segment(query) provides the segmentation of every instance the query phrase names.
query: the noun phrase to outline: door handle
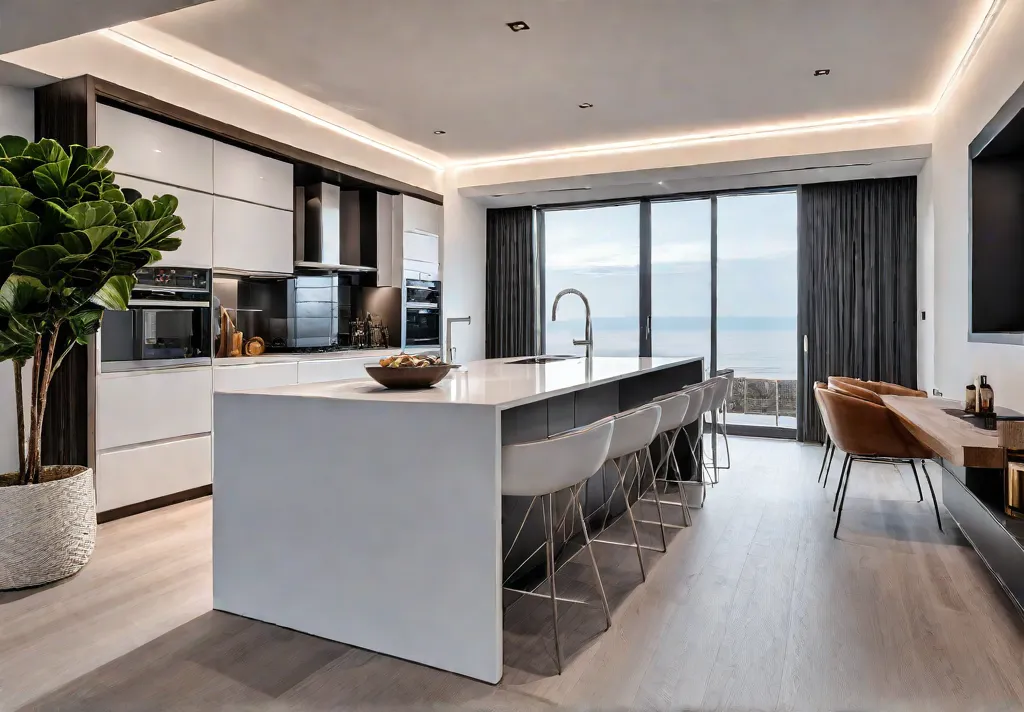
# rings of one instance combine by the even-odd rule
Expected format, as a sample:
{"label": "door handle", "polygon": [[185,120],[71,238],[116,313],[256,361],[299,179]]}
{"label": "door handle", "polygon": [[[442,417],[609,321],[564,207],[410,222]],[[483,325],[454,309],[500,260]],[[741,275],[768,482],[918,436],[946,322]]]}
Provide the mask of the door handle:
{"label": "door handle", "polygon": [[648,315],[646,321],[646,338],[649,339],[651,335],[651,331],[652,319],[651,315]]}

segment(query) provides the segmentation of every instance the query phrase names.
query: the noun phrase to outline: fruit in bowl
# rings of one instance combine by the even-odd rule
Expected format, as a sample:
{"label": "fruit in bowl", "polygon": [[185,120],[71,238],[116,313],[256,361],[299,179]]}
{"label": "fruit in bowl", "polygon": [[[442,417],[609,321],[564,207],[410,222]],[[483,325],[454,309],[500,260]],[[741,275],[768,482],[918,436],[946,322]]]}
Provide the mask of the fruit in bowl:
{"label": "fruit in bowl", "polygon": [[425,356],[401,353],[400,354],[380,359],[379,365],[384,368],[419,368],[444,365],[440,357],[429,355]]}

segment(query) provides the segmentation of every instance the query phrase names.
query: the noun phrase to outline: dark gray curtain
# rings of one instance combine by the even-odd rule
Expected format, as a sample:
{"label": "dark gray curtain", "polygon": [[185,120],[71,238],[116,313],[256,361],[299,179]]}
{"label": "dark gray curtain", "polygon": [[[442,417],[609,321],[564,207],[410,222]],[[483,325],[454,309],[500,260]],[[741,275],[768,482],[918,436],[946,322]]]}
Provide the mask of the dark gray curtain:
{"label": "dark gray curtain", "polygon": [[799,190],[799,333],[802,341],[806,336],[807,350],[801,348],[798,440],[822,442],[825,435],[813,396],[813,383],[837,375],[890,382],[917,387],[916,177],[804,185]]}
{"label": "dark gray curtain", "polygon": [[491,209],[487,210],[486,253],[486,334],[485,349],[487,358],[535,355],[535,326],[536,322],[534,212],[530,207],[517,208]]}

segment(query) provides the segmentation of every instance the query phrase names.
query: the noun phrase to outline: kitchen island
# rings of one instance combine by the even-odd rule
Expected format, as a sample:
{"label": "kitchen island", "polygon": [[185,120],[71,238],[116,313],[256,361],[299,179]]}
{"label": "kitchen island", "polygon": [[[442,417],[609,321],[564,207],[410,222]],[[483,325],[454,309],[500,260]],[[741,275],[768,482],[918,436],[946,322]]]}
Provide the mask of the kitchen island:
{"label": "kitchen island", "polygon": [[599,357],[532,365],[506,359],[472,362],[453,372],[433,389],[390,392],[369,379],[295,385],[215,395],[214,561],[214,608],[495,683],[502,675],[503,510],[500,489],[501,445],[540,438],[592,422],[701,380],[702,358],[607,358]]}

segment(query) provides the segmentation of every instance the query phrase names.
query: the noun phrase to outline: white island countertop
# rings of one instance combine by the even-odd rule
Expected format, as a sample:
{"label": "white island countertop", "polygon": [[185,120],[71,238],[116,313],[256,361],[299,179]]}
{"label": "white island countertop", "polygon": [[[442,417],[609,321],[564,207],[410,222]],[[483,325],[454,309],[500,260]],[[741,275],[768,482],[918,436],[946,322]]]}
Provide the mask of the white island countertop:
{"label": "white island countertop", "polygon": [[291,385],[245,391],[246,394],[362,401],[388,401],[392,402],[494,406],[501,410],[616,381],[685,364],[699,361],[701,356],[687,357],[595,357],[588,361],[582,357],[535,365],[510,363],[525,357],[494,359],[471,362],[452,372],[436,386],[427,389],[401,390],[386,389],[368,377],[364,379]]}

